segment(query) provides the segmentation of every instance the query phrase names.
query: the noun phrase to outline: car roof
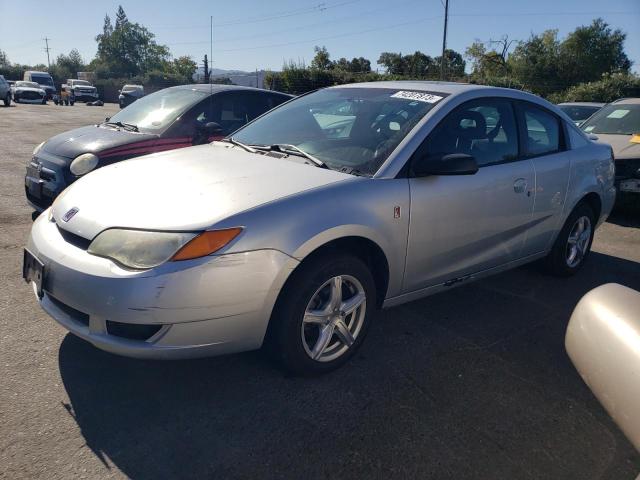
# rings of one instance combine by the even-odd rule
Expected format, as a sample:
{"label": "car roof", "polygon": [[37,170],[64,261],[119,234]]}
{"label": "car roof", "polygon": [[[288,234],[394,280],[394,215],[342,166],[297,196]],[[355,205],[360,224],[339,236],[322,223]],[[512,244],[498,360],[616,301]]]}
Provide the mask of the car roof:
{"label": "car roof", "polygon": [[606,105],[606,103],[600,102],[564,102],[557,104],[560,106],[586,106],[601,107],[605,105]]}
{"label": "car roof", "polygon": [[234,85],[210,84],[190,84],[188,85],[184,85],[169,87],[169,89],[182,90],[192,90],[204,92],[218,93],[225,91],[245,91],[266,92],[289,96],[292,96],[281,92],[270,90]]}
{"label": "car roof", "polygon": [[471,90],[500,88],[481,85],[455,82],[433,81],[401,80],[396,81],[390,81],[368,82],[339,85],[330,88],[375,88],[398,89],[402,88],[420,91],[431,92],[435,91],[448,94],[457,94]]}
{"label": "car roof", "polygon": [[618,104],[640,104],[640,98],[623,98],[616,100],[611,103]]}
{"label": "car roof", "polygon": [[37,74],[48,75],[50,76],[50,74],[49,72],[37,71],[26,71],[25,73],[33,74]]}

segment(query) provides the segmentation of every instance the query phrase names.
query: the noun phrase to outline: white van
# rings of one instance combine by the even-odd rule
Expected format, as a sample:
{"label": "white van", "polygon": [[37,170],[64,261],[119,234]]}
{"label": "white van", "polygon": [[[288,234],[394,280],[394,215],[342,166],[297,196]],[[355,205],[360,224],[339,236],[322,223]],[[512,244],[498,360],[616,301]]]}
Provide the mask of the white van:
{"label": "white van", "polygon": [[42,89],[46,91],[46,99],[49,100],[53,98],[53,96],[56,92],[56,90],[52,76],[48,72],[34,71],[26,71],[24,74],[23,80],[26,81],[38,83]]}

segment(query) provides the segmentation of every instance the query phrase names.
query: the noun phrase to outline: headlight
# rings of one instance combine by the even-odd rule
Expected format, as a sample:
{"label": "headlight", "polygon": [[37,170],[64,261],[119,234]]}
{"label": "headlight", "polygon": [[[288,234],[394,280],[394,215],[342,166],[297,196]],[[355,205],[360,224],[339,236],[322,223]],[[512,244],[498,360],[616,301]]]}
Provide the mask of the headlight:
{"label": "headlight", "polygon": [[147,269],[155,267],[169,260],[176,261],[197,258],[208,255],[218,250],[227,244],[241,232],[241,228],[233,228],[199,233],[187,232],[162,232],[116,229],[108,229],[99,234],[90,244],[88,252],[95,255],[109,258],[126,267],[136,269]]}
{"label": "headlight", "polygon": [[33,156],[36,156],[41,149],[45,143],[46,142],[41,142],[40,144],[35,147],[32,153]]}
{"label": "headlight", "polygon": [[99,160],[97,156],[91,153],[87,153],[77,156],[72,162],[70,166],[70,170],[74,175],[79,176],[83,175],[89,172],[94,169],[97,165]]}

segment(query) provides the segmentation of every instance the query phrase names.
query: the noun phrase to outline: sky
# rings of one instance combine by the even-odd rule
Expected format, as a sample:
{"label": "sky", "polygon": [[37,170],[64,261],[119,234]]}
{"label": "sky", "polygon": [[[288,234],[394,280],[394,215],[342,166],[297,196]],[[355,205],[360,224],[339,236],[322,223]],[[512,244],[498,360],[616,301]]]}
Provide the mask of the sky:
{"label": "sky", "polygon": [[[279,70],[286,60],[311,62],[314,45],[326,46],[333,59],[363,56],[370,59],[374,69],[380,53],[386,51],[409,53],[418,50],[435,57],[441,53],[444,13],[443,0],[236,0],[232,1],[172,0],[103,0],[99,2],[14,0],[0,0],[0,49],[4,50],[12,63],[34,64],[47,62],[44,37],[49,38],[51,60],[75,47],[87,62],[95,56],[96,48],[95,36],[101,32],[105,13],[113,19],[120,3],[130,20],[144,25],[154,33],[158,42],[169,46],[174,57],[189,55],[200,65],[205,53],[210,54],[210,22],[213,15],[213,68],[253,71],[257,69]],[[471,0],[450,0],[450,14],[447,46],[462,53],[475,40],[487,41],[508,35],[510,39],[522,40],[548,29],[557,29],[561,38],[578,26],[589,24],[593,18],[602,17],[612,26],[627,32],[626,53],[634,63],[633,70],[640,73],[640,0]],[[44,12],[26,17],[25,12]]]}

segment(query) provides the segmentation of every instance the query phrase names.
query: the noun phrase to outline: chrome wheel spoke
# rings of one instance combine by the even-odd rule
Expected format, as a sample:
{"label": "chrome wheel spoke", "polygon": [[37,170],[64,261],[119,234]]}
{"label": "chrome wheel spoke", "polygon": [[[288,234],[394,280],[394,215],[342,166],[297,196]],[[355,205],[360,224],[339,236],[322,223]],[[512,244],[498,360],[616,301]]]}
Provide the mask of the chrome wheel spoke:
{"label": "chrome wheel spoke", "polygon": [[335,276],[331,282],[330,289],[329,306],[331,310],[335,310],[339,307],[342,302],[342,276]]}
{"label": "chrome wheel spoke", "polygon": [[302,321],[307,324],[319,324],[323,325],[328,323],[328,319],[327,315],[324,310],[307,310]]}
{"label": "chrome wheel spoke", "polygon": [[591,236],[591,222],[589,218],[585,216],[583,216],[576,221],[567,239],[567,245],[566,262],[569,267],[576,267],[582,260],[586,254]]}
{"label": "chrome wheel spoke", "polygon": [[360,306],[365,302],[366,296],[363,292],[358,292],[353,296],[345,301],[341,304],[340,309],[346,317],[352,313]]}
{"label": "chrome wheel spoke", "polygon": [[318,360],[324,352],[332,339],[335,328],[332,324],[329,324],[321,327],[319,336],[313,349],[311,353],[311,357],[315,360]]}
{"label": "chrome wheel spoke", "polygon": [[344,320],[340,319],[335,324],[335,332],[337,336],[343,344],[349,346],[349,347],[353,344],[355,340],[349,329],[345,323]]}

